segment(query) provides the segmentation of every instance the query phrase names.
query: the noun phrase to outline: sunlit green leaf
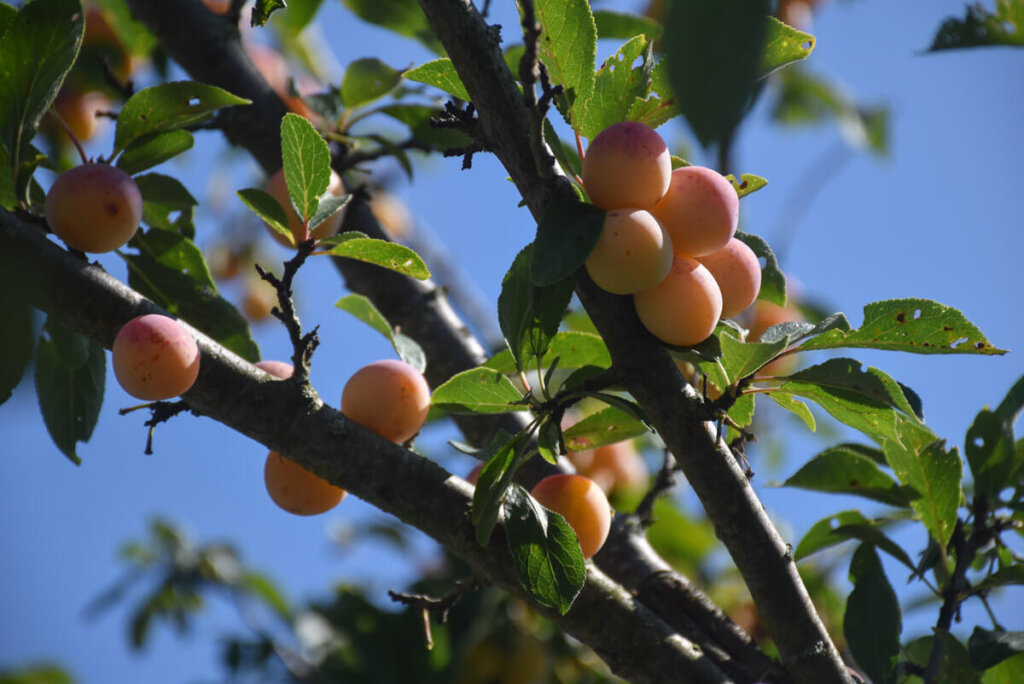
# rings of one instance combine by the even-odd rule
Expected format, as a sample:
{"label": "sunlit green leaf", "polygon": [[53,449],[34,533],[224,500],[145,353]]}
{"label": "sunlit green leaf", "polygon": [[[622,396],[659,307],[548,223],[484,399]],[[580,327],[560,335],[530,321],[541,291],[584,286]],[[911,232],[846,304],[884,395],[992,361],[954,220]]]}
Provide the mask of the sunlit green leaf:
{"label": "sunlit green leaf", "polygon": [[331,177],[330,153],[326,142],[307,119],[294,113],[287,113],[281,121],[281,133],[282,155],[284,174],[291,202],[301,220],[307,221],[315,214],[319,204],[319,199],[327,190]]}
{"label": "sunlit green leaf", "polygon": [[563,438],[567,449],[571,451],[581,451],[634,438],[649,432],[647,425],[632,414],[616,407],[609,406],[578,421],[563,432]]}
{"label": "sunlit green leaf", "polygon": [[815,45],[815,39],[812,35],[796,29],[773,17],[767,17],[766,37],[759,67],[759,76],[763,77],[787,65],[807,58],[813,50]]}
{"label": "sunlit green leaf", "polygon": [[538,44],[539,57],[546,66],[553,82],[563,86],[571,125],[579,126],[583,111],[594,91],[597,31],[588,0],[539,0],[534,3],[536,17],[544,29]]}
{"label": "sunlit green leaf", "polygon": [[384,240],[369,238],[361,234],[354,233],[340,235],[320,242],[329,248],[329,255],[350,258],[374,264],[423,281],[430,277],[430,273],[422,259],[415,251],[403,245]]}
{"label": "sunlit green leaf", "polygon": [[[611,124],[626,120],[636,101],[646,99],[651,87],[651,72],[654,63],[651,43],[642,35],[631,39],[603,63],[596,73],[592,95],[586,106],[579,111],[577,130],[585,138],[592,139]],[[632,66],[639,58],[642,62],[636,67]]]}
{"label": "sunlit green leaf", "polygon": [[446,58],[440,58],[423,64],[405,72],[402,76],[408,80],[423,83],[437,88],[457,98],[467,101],[472,101],[450,59]]}
{"label": "sunlit green leaf", "polygon": [[426,367],[426,357],[421,347],[411,338],[401,333],[395,332],[387,320],[367,297],[357,294],[350,294],[337,301],[335,306],[351,314],[382,334],[390,341],[402,360],[415,368],[422,373]]}
{"label": "sunlit green leaf", "polygon": [[347,66],[342,82],[340,91],[342,100],[346,107],[352,108],[366,104],[383,96],[395,88],[401,80],[402,73],[376,58],[362,58],[352,62]]}
{"label": "sunlit green leaf", "polygon": [[522,396],[508,378],[499,372],[485,368],[474,368],[456,375],[435,389],[432,395],[432,405],[450,413],[474,413],[491,414],[522,410],[527,410],[527,406],[521,403]]}

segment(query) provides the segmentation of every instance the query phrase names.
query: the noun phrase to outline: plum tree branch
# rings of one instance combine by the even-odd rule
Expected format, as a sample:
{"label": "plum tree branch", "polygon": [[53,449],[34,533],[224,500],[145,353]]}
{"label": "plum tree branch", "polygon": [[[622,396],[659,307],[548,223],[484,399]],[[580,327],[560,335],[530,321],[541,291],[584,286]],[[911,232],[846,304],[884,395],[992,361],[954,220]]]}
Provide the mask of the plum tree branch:
{"label": "plum tree branch", "polygon": [[[130,1],[133,13],[157,35],[166,51],[195,79],[223,87],[255,101],[224,120],[227,139],[247,149],[269,173],[280,167],[279,122],[285,111],[281,102],[250,63],[236,36],[223,32],[219,22],[196,0],[167,4]],[[755,643],[694,586],[659,559],[642,534],[616,520],[601,561],[617,582],[654,600],[644,602],[683,635],[731,666],[738,680],[753,679],[773,666]],[[334,260],[350,289],[369,297],[390,322],[421,344],[428,358],[427,377],[430,386],[439,385],[458,372],[480,365],[488,355],[449,305],[443,293],[433,283],[414,280],[363,262],[340,259]],[[499,416],[454,416],[457,425],[471,444],[484,445],[499,427],[513,434],[525,427],[523,414],[507,414]],[[387,239],[366,203],[357,196],[346,210],[345,229],[359,229],[373,237]],[[513,125],[501,134],[509,138],[505,145],[528,144],[517,159],[522,166],[516,176],[536,173],[536,161],[528,145],[531,137],[516,134]],[[551,472],[545,462],[535,458],[522,476],[527,485]],[[532,181],[525,185],[535,202],[543,199],[544,189]],[[509,100],[522,110],[522,99],[513,83],[514,96]],[[686,594],[673,602],[663,602],[662,597],[673,592]],[[677,612],[683,607],[696,613],[691,616]],[[518,131],[530,130],[526,117]],[[697,625],[715,625],[711,630]]]}
{"label": "plum tree branch", "polygon": [[[193,411],[217,421],[288,456],[325,479],[425,532],[465,561],[482,581],[497,585],[533,603],[514,576],[500,525],[489,546],[478,546],[470,518],[471,487],[436,464],[359,426],[324,404],[310,387],[274,380],[194,329],[201,355],[200,374],[195,384],[182,398]],[[63,250],[9,212],[0,209],[0,283],[32,305],[109,348],[122,324],[139,314],[166,312],[102,270]],[[540,608],[564,630],[594,648],[619,674],[637,682],[661,682],[679,679],[710,684],[722,684],[733,681],[695,645],[685,639],[590,563],[586,584],[570,611],[564,617]]]}
{"label": "plum tree branch", "polygon": [[[679,462],[746,583],[794,681],[803,684],[851,681],[847,670],[815,610],[790,553],[725,444],[715,438],[714,429],[703,420],[703,403],[674,367],[665,349],[641,326],[629,298],[606,294],[582,272],[576,281],[576,291],[606,343],[628,389],[652,419],[654,425]],[[552,196],[573,197],[567,182],[557,177],[547,182],[537,173],[531,150],[529,115],[495,38],[473,5],[465,0],[419,0],[476,107],[486,139],[520,191],[535,219],[539,220]]]}

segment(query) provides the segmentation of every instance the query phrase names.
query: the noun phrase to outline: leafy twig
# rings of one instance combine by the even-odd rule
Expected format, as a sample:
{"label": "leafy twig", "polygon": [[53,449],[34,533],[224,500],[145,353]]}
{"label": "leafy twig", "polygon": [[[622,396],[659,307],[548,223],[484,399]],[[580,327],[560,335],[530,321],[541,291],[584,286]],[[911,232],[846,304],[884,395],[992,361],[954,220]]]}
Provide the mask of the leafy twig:
{"label": "leafy twig", "polygon": [[[537,173],[544,182],[552,179],[555,160],[544,142],[543,125],[547,110],[555,94],[561,90],[561,86],[552,86],[547,69],[538,58],[537,45],[543,28],[536,18],[533,0],[521,0],[520,5],[523,15],[521,24],[523,28],[525,51],[519,62],[519,77],[523,87],[523,101],[529,113],[531,147],[536,164]],[[543,95],[538,101],[535,90],[535,84],[540,81]]]}
{"label": "leafy twig", "polygon": [[198,416],[198,412],[193,409],[183,400],[173,402],[159,401],[132,407],[124,408],[119,410],[119,415],[125,415],[136,410],[147,408],[151,411],[151,416],[143,425],[149,428],[147,436],[146,446],[144,451],[145,455],[153,455],[152,443],[154,431],[156,426],[167,421],[181,413],[188,411]]}
{"label": "leafy twig", "polygon": [[657,500],[666,494],[676,483],[675,474],[678,469],[678,465],[672,453],[666,449],[662,466],[651,489],[647,492],[633,514],[644,529],[654,523],[653,508]]}

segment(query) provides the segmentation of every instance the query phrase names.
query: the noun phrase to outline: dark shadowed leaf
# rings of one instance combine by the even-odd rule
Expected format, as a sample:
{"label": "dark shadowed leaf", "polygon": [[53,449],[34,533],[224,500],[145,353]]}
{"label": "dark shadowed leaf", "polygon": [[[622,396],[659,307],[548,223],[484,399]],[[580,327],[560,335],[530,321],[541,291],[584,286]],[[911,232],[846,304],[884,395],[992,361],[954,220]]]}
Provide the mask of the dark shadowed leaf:
{"label": "dark shadowed leaf", "polygon": [[576,535],[562,516],[546,509],[537,502],[519,485],[514,485],[506,494],[504,506],[507,540],[514,559],[519,581],[529,594],[540,603],[552,607],[562,615],[567,612],[582,588],[586,575],[583,555]]}
{"label": "dark shadowed leaf", "polygon": [[178,232],[190,239],[194,237],[193,212],[198,203],[181,182],[172,177],[155,173],[134,177],[143,199],[143,222],[148,226],[174,232]]}
{"label": "dark shadowed leaf", "polygon": [[1007,395],[995,411],[984,409],[977,415],[965,438],[965,454],[973,475],[976,494],[992,497],[997,495],[1009,482],[1016,463],[1016,447],[1014,435],[1014,425],[1024,405],[1024,377],[1012,386]]}
{"label": "dark shadowed leaf", "polygon": [[402,74],[406,79],[435,87],[457,98],[467,101],[472,101],[450,59],[446,58],[439,58],[416,67]]}
{"label": "dark shadowed leaf", "polygon": [[501,505],[517,468],[523,462],[524,458],[521,448],[528,435],[525,431],[514,437],[500,429],[478,456],[484,463],[477,480],[474,491],[471,516],[475,529],[476,541],[484,547],[489,541],[501,510]]}
{"label": "dark shadowed leaf", "polygon": [[661,36],[663,29],[658,21],[645,16],[600,9],[592,11],[597,29],[599,39],[627,39],[643,34],[647,39],[652,41]]}
{"label": "dark shadowed leaf", "polygon": [[462,413],[495,414],[528,409],[522,402],[522,396],[509,379],[499,372],[485,368],[474,368],[456,375],[435,389],[432,395],[432,405],[449,413]]}
{"label": "dark shadowed leaf", "polygon": [[948,18],[940,27],[929,50],[934,51],[963,48],[990,46],[1024,46],[1024,0],[998,0],[994,13],[981,3],[967,5],[965,18]]}
{"label": "dark shadowed leaf", "polygon": [[35,334],[33,329],[31,310],[25,303],[21,301],[6,287],[0,290],[0,319],[3,323],[4,331],[0,338],[0,358],[4,359],[0,366],[0,406],[8,399],[20,381],[31,359],[35,343]]}
{"label": "dark shadowed leaf", "polygon": [[762,281],[758,299],[768,301],[781,306],[786,306],[786,282],[785,277],[780,268],[777,259],[767,242],[760,237],[753,234],[737,231],[735,237],[748,245],[759,258],[765,259],[765,264],[762,268]]}
{"label": "dark shadowed leaf", "polygon": [[158,134],[141,139],[127,148],[117,159],[116,166],[127,173],[133,175],[164,162],[191,148],[195,142],[191,132],[179,129]]}
{"label": "dark shadowed leaf", "polygon": [[[935,684],[980,684],[982,680],[971,664],[967,648],[955,637],[945,630],[935,630],[937,636],[941,642],[941,657]],[[932,651],[933,637],[929,636],[915,640],[904,646],[903,657],[910,662],[923,668],[928,665]]]}
{"label": "dark shadowed leaf", "polygon": [[843,623],[844,634],[856,662],[875,684],[894,684],[896,680],[902,623],[900,605],[895,593],[886,577],[878,555],[872,545],[862,544],[854,553],[850,567],[850,578],[854,587],[848,598]]}
{"label": "dark shadowed leaf", "polygon": [[604,223],[605,212],[588,203],[557,201],[549,203],[538,224],[537,235],[534,244],[532,264],[532,280],[537,285],[552,285],[569,277],[583,264],[597,243]]}
{"label": "dark shadowed leaf", "polygon": [[386,28],[399,34],[417,40],[435,53],[443,54],[443,48],[431,29],[426,17],[416,0],[342,0],[346,7],[366,22]]}
{"label": "dark shadowed leaf", "polygon": [[273,230],[287,239],[291,244],[295,244],[295,238],[289,226],[289,220],[284,208],[277,199],[264,190],[256,188],[239,190],[237,194],[246,206],[254,212],[270,226]]}
{"label": "dark shadowed leaf", "polygon": [[986,630],[976,626],[968,641],[968,647],[971,663],[979,671],[991,668],[1007,659],[1024,652],[1024,631]]}
{"label": "dark shadowed leaf", "polygon": [[909,506],[908,493],[892,478],[880,469],[876,461],[841,445],[826,450],[814,457],[786,481],[783,485],[824,492],[852,494],[863,496],[890,505],[904,507]]}
{"label": "dark shadowed leaf", "polygon": [[402,76],[401,72],[391,67],[377,58],[362,58],[351,62],[347,67],[342,82],[340,92],[343,103],[346,107],[353,108],[373,101],[385,95],[398,85]]}

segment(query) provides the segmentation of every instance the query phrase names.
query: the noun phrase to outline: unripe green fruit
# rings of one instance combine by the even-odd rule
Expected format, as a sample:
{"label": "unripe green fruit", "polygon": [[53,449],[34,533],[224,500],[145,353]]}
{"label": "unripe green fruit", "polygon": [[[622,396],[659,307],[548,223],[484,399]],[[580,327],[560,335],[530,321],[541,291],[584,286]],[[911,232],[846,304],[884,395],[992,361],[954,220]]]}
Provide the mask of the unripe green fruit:
{"label": "unripe green fruit", "polygon": [[671,266],[673,255],[671,241],[661,224],[646,210],[634,209],[622,209],[608,212],[597,244],[587,259],[585,265],[589,275],[600,288],[615,294],[629,294],[653,287],[664,278]]}
{"label": "unripe green fruit", "polygon": [[584,187],[592,203],[598,207],[607,210],[631,208],[651,209],[670,187],[671,163],[669,150],[660,135],[644,124],[636,122],[621,122],[608,127],[592,140],[583,159],[581,174]]}
{"label": "unripe green fruit", "polygon": [[182,394],[191,388],[198,376],[200,360],[198,346],[189,331],[175,320],[159,314],[147,314],[133,319],[124,325],[116,336],[112,350],[113,365],[116,378],[126,392],[137,398],[147,400],[166,400]]}
{"label": "unripe green fruit", "polygon": [[109,252],[122,246],[130,240],[138,228],[142,218],[143,202],[139,189],[134,180],[122,170],[106,164],[87,163],[71,169],[58,177],[48,191],[45,203],[45,217],[52,231],[70,247],[84,252],[97,253]]}
{"label": "unripe green fruit", "polygon": [[700,343],[712,333],[719,320],[722,309],[722,295],[718,285],[708,269],[694,259],[678,254],[674,258],[671,270],[664,280],[654,288],[633,294],[636,311],[643,325],[660,340],[668,344],[678,346],[690,346]]}
{"label": "unripe green fruit", "polygon": [[342,412],[346,417],[388,439],[400,444],[405,442],[417,434],[425,421],[430,407],[430,389],[422,374],[410,365],[398,360],[388,359],[369,364],[353,374],[343,389],[342,402]]}
{"label": "unripe green fruit", "polygon": [[704,256],[724,247],[737,230],[739,201],[735,189],[724,177],[712,169],[696,166],[689,166],[673,170],[669,189],[651,210],[652,214],[661,221],[670,236],[676,253],[692,257]]}
{"label": "unripe green fruit", "polygon": [[599,486],[589,479],[580,475],[568,474],[559,474],[545,477],[531,491],[532,496],[543,506],[560,514],[573,529],[579,539],[584,558],[590,558],[602,547],[609,533],[611,521],[611,510],[606,496]]}
{"label": "unripe green fruit", "polygon": [[[265,187],[266,192],[273,196],[283,207],[288,218],[288,224],[296,244],[306,239],[304,223],[295,210],[292,205],[283,169],[279,169],[268,180]],[[322,239],[335,235],[338,231],[344,217],[345,208],[341,207],[337,212],[314,228],[311,232],[310,237]],[[341,197],[347,192],[340,176],[332,170],[328,187],[327,193],[336,197]],[[294,247],[285,237],[267,226],[271,236],[279,243],[287,247]]]}
{"label": "unripe green fruit", "polygon": [[723,303],[721,318],[730,318],[742,312],[756,300],[761,286],[761,268],[756,254],[744,242],[732,237],[723,248],[698,259],[713,275],[721,290]]}

